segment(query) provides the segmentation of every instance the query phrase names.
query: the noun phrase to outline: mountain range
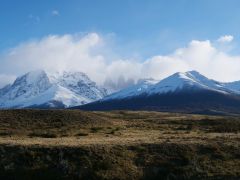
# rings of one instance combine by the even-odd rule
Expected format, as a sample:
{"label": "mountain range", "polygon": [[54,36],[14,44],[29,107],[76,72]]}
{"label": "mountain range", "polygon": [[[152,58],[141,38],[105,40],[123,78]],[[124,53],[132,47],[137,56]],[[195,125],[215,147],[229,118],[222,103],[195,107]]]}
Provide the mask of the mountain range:
{"label": "mountain range", "polygon": [[149,110],[166,111],[196,113],[209,113],[216,114],[228,112],[229,113],[240,113],[240,81],[228,83],[224,83],[209,79],[196,71],[188,71],[190,72],[176,73],[160,81],[151,80],[143,80],[136,84],[99,100],[76,108],[87,110]]}
{"label": "mountain range", "polygon": [[38,70],[27,73],[17,78],[13,83],[6,86],[0,90],[0,108],[71,108],[87,110],[146,110],[169,111],[179,112],[216,113],[226,112],[233,113],[240,113],[240,81],[225,83],[213,80],[206,77],[195,71],[183,72],[179,72],[159,81],[152,79],[147,79],[139,80],[136,84],[111,94],[106,88],[99,86],[85,74],[81,72],[66,72],[51,74],[51,75],[42,70]]}

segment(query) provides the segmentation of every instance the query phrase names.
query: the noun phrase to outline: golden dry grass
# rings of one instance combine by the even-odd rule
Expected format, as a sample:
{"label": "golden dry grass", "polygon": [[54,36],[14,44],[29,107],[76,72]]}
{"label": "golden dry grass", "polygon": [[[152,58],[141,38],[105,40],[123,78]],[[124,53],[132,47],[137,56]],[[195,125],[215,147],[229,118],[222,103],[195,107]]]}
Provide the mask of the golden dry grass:
{"label": "golden dry grass", "polygon": [[13,178],[16,176],[25,178],[44,179],[49,178],[54,179],[53,174],[58,175],[60,179],[70,178],[81,179],[176,179],[214,178],[227,179],[240,178],[240,150],[240,117],[215,116],[197,115],[157,112],[118,111],[108,112],[84,112],[76,110],[5,110],[0,112],[0,150],[1,154],[0,169],[0,178]]}

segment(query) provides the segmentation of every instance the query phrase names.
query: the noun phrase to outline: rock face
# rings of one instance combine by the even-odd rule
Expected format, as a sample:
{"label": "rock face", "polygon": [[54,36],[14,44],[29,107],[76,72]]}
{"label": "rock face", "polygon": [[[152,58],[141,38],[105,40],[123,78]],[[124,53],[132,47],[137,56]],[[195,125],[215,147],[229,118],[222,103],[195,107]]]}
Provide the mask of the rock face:
{"label": "rock face", "polygon": [[40,70],[27,73],[22,76],[17,78],[12,85],[8,85],[1,89],[0,90],[0,108],[25,108],[29,107],[42,108],[63,108],[75,106],[80,105],[101,99],[102,98],[107,95],[107,90],[96,85],[96,83],[90,80],[86,74],[79,72],[65,72],[52,76],[48,75],[44,70]]}
{"label": "rock face", "polygon": [[240,82],[224,83],[209,79],[206,77],[195,71],[190,71],[183,73],[176,73],[158,82],[151,80],[142,81],[135,85],[108,96],[99,101],[84,105],[76,108],[88,110],[114,110],[118,109],[135,110],[156,110],[188,112],[220,111],[224,111],[238,113],[240,112]]}

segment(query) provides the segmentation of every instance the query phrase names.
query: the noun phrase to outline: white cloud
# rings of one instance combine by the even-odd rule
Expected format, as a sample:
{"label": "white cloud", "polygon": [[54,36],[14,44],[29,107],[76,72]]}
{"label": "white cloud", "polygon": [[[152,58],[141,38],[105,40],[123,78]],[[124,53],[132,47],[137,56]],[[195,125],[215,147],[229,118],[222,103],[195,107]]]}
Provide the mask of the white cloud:
{"label": "white cloud", "polygon": [[53,16],[59,16],[60,14],[58,10],[53,10],[52,13]]}
{"label": "white cloud", "polygon": [[95,77],[100,76],[98,71],[104,66],[103,57],[99,54],[94,55],[94,48],[100,48],[101,44],[101,39],[97,33],[93,33],[87,35],[83,37],[68,35],[60,36],[51,35],[37,41],[33,41],[21,44],[11,50],[8,54],[1,58],[0,63],[2,65],[0,68],[0,72],[5,73],[17,74],[21,74],[31,70],[38,69],[44,69],[50,72],[68,70],[77,70],[85,72]]}
{"label": "white cloud", "polygon": [[0,74],[0,88],[4,86],[10,82],[13,82],[14,81],[16,77],[14,75],[4,74]]}
{"label": "white cloud", "polygon": [[221,81],[229,81],[240,80],[240,56],[233,56],[225,53],[215,48],[210,41],[198,41],[194,40],[189,43],[187,47],[178,49],[173,53],[169,55],[165,56],[156,56],[145,62],[146,65],[153,67],[153,69],[148,70],[149,76],[154,77],[161,78],[171,74],[178,71],[183,71],[196,70],[210,78],[215,79]]}
{"label": "white cloud", "polygon": [[[213,46],[213,45],[209,40],[203,41],[192,40],[186,47],[177,49],[172,53],[164,56],[158,55],[141,62],[135,59],[122,59],[113,57],[111,53],[103,53],[106,49],[110,50],[108,44],[105,40],[105,38],[96,33],[91,33],[84,36],[74,35],[67,35],[61,36],[51,35],[39,40],[24,43],[10,50],[8,54],[3,55],[0,59],[0,76],[11,77],[16,76],[35,69],[44,69],[50,72],[68,70],[73,70],[85,72],[95,81],[100,84],[104,84],[105,80],[111,84],[114,82],[124,87],[124,80],[127,85],[134,80],[136,81],[141,78],[150,78],[161,79],[173,73],[181,71],[196,70],[205,75],[216,80],[227,81],[240,80],[240,56],[236,55],[231,55]],[[2,84],[7,82],[3,81]]]}
{"label": "white cloud", "polygon": [[225,43],[232,42],[234,38],[232,35],[223,35],[225,36],[221,36],[217,41],[221,43]]}

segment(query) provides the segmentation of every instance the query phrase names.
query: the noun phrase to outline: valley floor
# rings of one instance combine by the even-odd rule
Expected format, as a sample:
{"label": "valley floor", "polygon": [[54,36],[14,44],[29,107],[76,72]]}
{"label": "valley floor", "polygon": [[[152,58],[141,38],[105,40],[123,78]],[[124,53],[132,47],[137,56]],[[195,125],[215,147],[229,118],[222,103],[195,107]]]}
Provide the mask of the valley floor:
{"label": "valley floor", "polygon": [[0,113],[0,179],[240,179],[240,117],[214,116],[153,112],[122,111],[102,112],[85,112],[77,110],[2,110]]}

